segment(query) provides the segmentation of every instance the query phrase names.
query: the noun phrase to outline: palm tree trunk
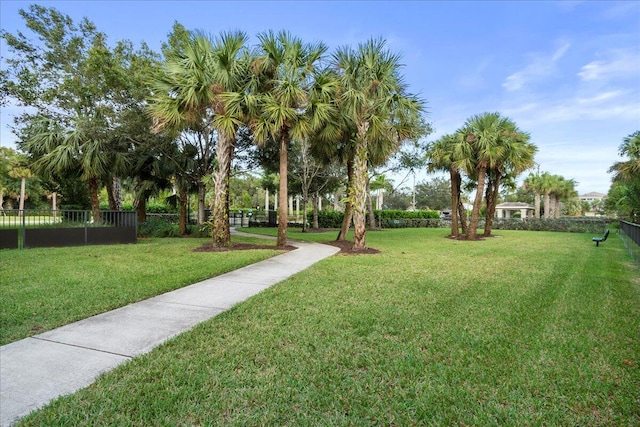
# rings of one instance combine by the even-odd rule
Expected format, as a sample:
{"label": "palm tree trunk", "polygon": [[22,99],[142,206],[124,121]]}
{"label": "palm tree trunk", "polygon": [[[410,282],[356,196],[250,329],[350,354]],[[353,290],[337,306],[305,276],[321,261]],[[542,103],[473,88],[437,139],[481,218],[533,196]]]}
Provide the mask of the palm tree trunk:
{"label": "palm tree trunk", "polygon": [[231,242],[230,236],[229,219],[229,205],[228,201],[229,189],[229,179],[234,148],[233,141],[229,136],[219,131],[218,146],[216,152],[218,167],[215,173],[215,188],[212,221],[212,236],[214,245],[219,248],[229,246]]}
{"label": "palm tree trunk", "polygon": [[555,201],[555,207],[554,211],[555,213],[555,218],[560,218],[561,216],[561,201],[559,196],[556,196]]}
{"label": "palm tree trunk", "polygon": [[113,190],[114,206],[115,210],[120,211],[122,210],[122,192],[121,179],[118,177],[114,176],[112,186],[113,184]]}
{"label": "palm tree trunk", "polygon": [[[344,215],[343,220],[342,226],[336,241],[345,241],[349,229],[352,221],[353,215],[353,205],[350,197],[347,197],[347,201],[345,205]],[[354,178],[354,160],[350,158],[347,162],[347,190],[349,194]]]}
{"label": "palm tree trunk", "polygon": [[279,187],[279,202],[280,208],[278,212],[278,223],[277,246],[279,248],[284,248],[287,243],[287,236],[288,214],[287,206],[288,192],[288,152],[290,139],[288,127],[283,127],[281,131],[279,169],[280,176]]}
{"label": "palm tree trunk", "polygon": [[497,202],[500,184],[500,175],[493,180],[490,180],[486,192],[486,199],[487,207],[486,212],[485,227],[483,235],[484,237],[488,237],[491,235],[493,223],[494,220]]}
{"label": "palm tree trunk", "polygon": [[555,218],[556,216],[556,212],[555,214],[556,208],[556,198],[555,194],[551,194],[550,196],[549,209],[549,218]]}
{"label": "palm tree trunk", "polygon": [[91,209],[94,222],[101,222],[100,211],[98,193],[98,179],[95,177],[90,177],[88,181],[89,188]]}
{"label": "palm tree trunk", "polygon": [[146,196],[143,192],[139,197],[137,205],[137,209],[138,223],[142,223],[146,222],[146,210],[147,198]]}
{"label": "palm tree trunk", "polygon": [[120,178],[114,176],[111,178],[111,182],[106,185],[108,199],[109,209],[115,211],[121,211],[121,189]]}
{"label": "palm tree trunk", "polygon": [[459,173],[455,169],[451,168],[450,170],[451,190],[451,197],[452,201],[451,210],[451,237],[457,238],[459,235],[458,209],[457,209],[460,193],[460,182],[461,178]]}
{"label": "palm tree trunk", "polygon": [[481,167],[478,174],[477,186],[475,198],[473,206],[472,215],[470,223],[467,230],[466,237],[467,240],[474,240],[478,237],[476,236],[480,217],[480,210],[483,198],[484,190],[485,186],[486,172],[486,167]]}
{"label": "palm tree trunk", "polygon": [[550,211],[551,213],[550,204],[550,192],[545,192],[544,197],[544,217],[545,219],[550,218]]}
{"label": "palm tree trunk", "polygon": [[460,223],[461,229],[462,234],[466,236],[468,225],[467,213],[462,200],[460,196],[460,191],[458,197],[458,202],[457,211],[460,219]]}
{"label": "palm tree trunk", "polygon": [[365,137],[368,127],[368,123],[359,124],[355,144],[354,177],[349,197],[353,204],[354,234],[354,240],[353,251],[359,251],[366,248],[366,243],[365,239],[366,235],[365,222],[366,196],[368,173],[368,157],[367,142]]}
{"label": "palm tree trunk", "polygon": [[541,196],[540,192],[536,191],[534,193],[534,214],[536,219],[539,219],[540,217],[541,200]]}

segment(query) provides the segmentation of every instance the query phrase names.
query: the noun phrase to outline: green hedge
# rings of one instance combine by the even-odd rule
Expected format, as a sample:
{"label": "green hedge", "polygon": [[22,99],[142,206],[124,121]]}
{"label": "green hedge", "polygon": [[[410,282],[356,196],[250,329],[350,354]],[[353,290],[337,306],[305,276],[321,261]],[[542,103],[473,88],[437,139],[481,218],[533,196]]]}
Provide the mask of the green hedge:
{"label": "green hedge", "polygon": [[376,218],[380,218],[380,213],[382,213],[382,220],[396,220],[405,219],[409,220],[428,219],[440,219],[440,215],[438,211],[432,210],[418,210],[414,211],[396,210],[376,210],[374,211]]}
{"label": "green hedge", "polygon": [[[382,218],[383,228],[427,227],[435,228],[440,226],[439,211],[427,210],[410,211],[396,210],[385,210],[379,211],[374,211],[377,225]],[[328,210],[318,211],[318,222],[320,228],[340,228],[344,218],[344,213],[339,211]],[[309,212],[307,217],[310,224],[313,220],[313,213]]]}
{"label": "green hedge", "polygon": [[540,219],[527,218],[525,221],[518,219],[495,219],[493,225],[493,230],[517,230],[540,231],[573,232],[602,234],[605,228],[614,229],[618,227],[618,220],[610,218],[571,218],[549,219],[540,218]]}
{"label": "green hedge", "polygon": [[[518,218],[504,219],[494,219],[493,230],[516,230],[539,231],[573,232],[601,234],[605,228],[617,229],[619,220],[610,218],[583,218],[537,219],[529,218],[524,221]],[[382,228],[445,228],[450,227],[450,221],[441,220],[437,211],[428,210],[416,211],[388,210],[379,211],[375,210],[376,225],[382,223]],[[319,228],[337,228],[341,227],[344,215],[343,211],[324,211],[318,212]],[[311,224],[312,218],[312,213],[308,213],[308,220]],[[484,228],[484,219],[481,219],[479,226]]]}

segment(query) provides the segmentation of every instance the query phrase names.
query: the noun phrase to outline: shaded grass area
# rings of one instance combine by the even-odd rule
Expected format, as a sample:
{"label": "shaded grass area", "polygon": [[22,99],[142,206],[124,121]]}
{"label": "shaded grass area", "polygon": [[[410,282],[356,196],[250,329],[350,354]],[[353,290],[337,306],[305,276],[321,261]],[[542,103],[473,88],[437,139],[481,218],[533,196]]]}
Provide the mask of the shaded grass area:
{"label": "shaded grass area", "polygon": [[[281,252],[273,250],[257,250],[221,253],[197,253],[191,252],[211,239],[141,239],[137,245],[88,246],[67,248],[50,248],[0,251],[1,298],[0,303],[0,344],[4,344],[175,289],[263,260]],[[266,244],[264,240],[234,236],[234,242]]]}
{"label": "shaded grass area", "polygon": [[597,249],[587,234],[500,231],[500,237],[474,243],[444,239],[445,229],[404,229],[367,234],[369,244],[384,252],[369,256],[335,256],[319,263],[102,377],[93,386],[57,401],[23,421],[22,425],[321,425],[344,426],[397,425],[565,425],[598,426],[640,424],[640,282],[617,235]]}

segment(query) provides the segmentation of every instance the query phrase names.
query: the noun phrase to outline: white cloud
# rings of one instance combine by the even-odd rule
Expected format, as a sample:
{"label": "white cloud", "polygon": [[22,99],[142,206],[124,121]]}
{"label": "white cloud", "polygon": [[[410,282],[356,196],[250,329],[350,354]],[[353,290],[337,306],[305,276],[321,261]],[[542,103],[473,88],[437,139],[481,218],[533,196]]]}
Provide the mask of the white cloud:
{"label": "white cloud", "polygon": [[585,98],[579,98],[576,100],[577,104],[583,105],[596,104],[616,98],[617,98],[625,94],[625,91],[621,90],[616,90],[614,91],[610,91],[597,94],[591,97]]}
{"label": "white cloud", "polygon": [[557,70],[556,63],[567,53],[571,46],[567,41],[560,41],[558,47],[551,53],[543,53],[537,52],[528,54],[529,62],[524,68],[508,76],[502,85],[506,90],[511,92],[521,90],[528,84],[542,79],[546,77],[554,75]]}
{"label": "white cloud", "polygon": [[583,81],[602,80],[606,80],[617,77],[621,77],[637,75],[640,71],[640,51],[629,49],[618,49],[607,53],[607,58],[603,60],[595,60],[583,66],[578,74]]}

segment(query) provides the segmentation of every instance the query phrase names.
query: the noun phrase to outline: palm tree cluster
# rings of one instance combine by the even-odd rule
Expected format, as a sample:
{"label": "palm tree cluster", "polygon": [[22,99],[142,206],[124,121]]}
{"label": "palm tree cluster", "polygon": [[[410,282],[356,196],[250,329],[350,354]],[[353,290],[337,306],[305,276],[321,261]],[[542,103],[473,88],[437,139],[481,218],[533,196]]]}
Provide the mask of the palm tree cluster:
{"label": "palm tree cluster", "polygon": [[542,212],[545,219],[554,218],[559,218],[562,214],[561,203],[576,197],[577,193],[575,189],[576,182],[572,179],[566,179],[559,175],[554,175],[547,172],[541,173],[531,174],[524,180],[524,187],[534,192],[534,214],[537,219],[541,218]]}
{"label": "palm tree cluster", "polygon": [[[348,206],[352,208],[356,232],[355,250],[365,248],[364,212],[369,168],[385,162],[406,140],[417,140],[426,130],[423,101],[409,93],[400,73],[400,57],[387,49],[384,40],[371,40],[354,47],[343,47],[330,54],[324,43],[307,43],[285,31],[266,31],[257,35],[257,45],[251,46],[247,35],[239,31],[223,32],[216,36],[188,30],[176,22],[159,56],[144,45],[135,51],[129,41],[120,41],[111,49],[104,34],[86,19],[78,25],[57,10],[34,5],[21,13],[27,25],[45,43],[35,44],[21,33],[0,32],[13,56],[8,61],[10,69],[0,71],[0,91],[18,105],[32,108],[36,113],[25,113],[18,120],[19,147],[30,155],[35,171],[59,183],[69,178],[82,180],[88,187],[94,217],[99,219],[99,192],[106,186],[112,210],[118,207],[121,178],[136,190],[140,220],[144,220],[145,200],[160,188],[170,186],[176,190],[181,212],[180,229],[184,233],[188,193],[198,190],[198,223],[205,222],[205,208],[208,203],[212,209],[210,222],[214,244],[220,247],[230,245],[229,214],[229,182],[237,144],[244,139],[261,146],[276,146],[279,157],[279,214],[278,247],[286,246],[289,152],[294,145],[304,143],[320,163],[347,165],[348,175]],[[216,187],[212,200],[205,200],[208,183]]]}
{"label": "palm tree cluster", "polygon": [[[482,204],[486,204],[484,236],[490,236],[500,188],[503,183],[512,181],[520,174],[534,165],[533,159],[538,147],[529,142],[529,134],[519,129],[511,119],[502,116],[498,113],[483,113],[470,118],[453,134],[445,135],[429,145],[427,152],[429,171],[444,171],[449,173],[451,182],[452,216],[451,236],[455,238],[463,237],[468,240],[477,240],[477,232]],[[469,187],[475,187],[475,195],[470,219],[468,218],[461,197],[464,179]]]}
{"label": "palm tree cluster", "polygon": [[286,32],[267,31],[258,35],[259,44],[255,49],[248,48],[246,35],[242,33],[225,33],[214,39],[203,33],[182,32],[182,39],[166,50],[164,67],[152,79],[153,95],[148,109],[158,129],[179,132],[198,127],[208,129],[217,136],[215,182],[215,194],[213,202],[212,229],[214,243],[219,246],[229,245],[229,180],[235,137],[239,127],[247,127],[258,146],[269,141],[277,143],[279,152],[279,219],[277,246],[286,246],[288,182],[288,154],[293,141],[308,142],[312,147],[310,151],[325,161],[342,161],[348,164],[348,203],[353,207],[355,232],[354,251],[365,248],[365,205],[369,165],[383,162],[407,140],[420,138],[424,129],[422,101],[408,92],[399,72],[400,67],[399,56],[389,53],[382,40],[372,40],[355,48],[341,47],[331,58],[326,58],[327,48],[323,43],[306,43]]}

